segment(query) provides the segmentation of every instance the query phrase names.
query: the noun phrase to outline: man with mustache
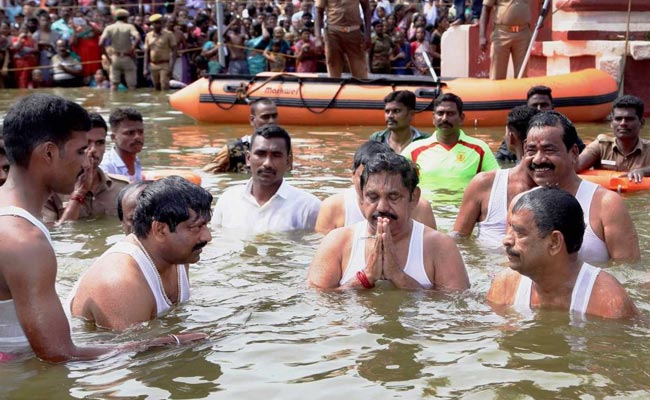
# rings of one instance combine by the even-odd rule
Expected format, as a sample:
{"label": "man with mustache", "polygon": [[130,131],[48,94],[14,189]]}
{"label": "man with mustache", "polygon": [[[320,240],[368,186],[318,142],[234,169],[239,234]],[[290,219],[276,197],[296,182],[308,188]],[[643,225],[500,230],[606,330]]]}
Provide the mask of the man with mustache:
{"label": "man with mustache", "polygon": [[[512,198],[516,195],[537,186],[529,175],[527,165],[520,163],[509,169],[500,169],[480,173],[473,178],[464,193],[462,202],[453,229],[455,236],[469,236],[477,224],[477,239],[484,244],[496,248],[500,248],[506,229],[506,218],[508,207]],[[539,110],[524,105],[513,108],[508,114],[504,142],[507,146],[506,151],[513,152],[520,161],[524,155],[524,145],[530,120]]]}
{"label": "man with mustache", "polygon": [[106,139],[108,127],[102,116],[97,113],[89,113],[92,128],[87,132],[88,144],[87,154],[89,162],[77,179],[74,189],[70,195],[65,194],[53,193],[45,204],[42,217],[45,222],[54,222],[61,223],[65,221],[104,215],[117,216],[117,204],[116,200],[120,190],[128,184],[128,180],[123,175],[105,174],[99,166],[104,156]]}
{"label": "man with mustache", "polygon": [[[374,140],[370,140],[365,143],[355,152],[352,173],[353,186],[346,189],[341,193],[335,194],[324,200],[321,206],[315,228],[316,231],[325,234],[334,229],[345,226],[348,226],[365,219],[360,207],[362,199],[360,184],[360,178],[366,164],[369,160],[379,154],[393,153],[393,150],[385,144]],[[426,199],[421,197],[413,213],[413,219],[435,229],[437,228],[431,205]]]}
{"label": "man with mustache", "polygon": [[384,99],[385,107],[385,117],[387,129],[373,133],[369,139],[377,141],[387,144],[391,148],[399,155],[411,142],[430,137],[410,125],[412,119],[415,113],[416,101],[416,97],[414,93],[407,90],[390,92]]}
{"label": "man with mustache", "polygon": [[143,119],[141,113],[135,109],[130,107],[114,109],[109,118],[109,122],[111,130],[111,138],[114,142],[114,146],[101,163],[100,166],[104,172],[126,176],[129,182],[138,182],[142,180],[142,168],[137,154],[142,151],[144,144],[144,130]]}
{"label": "man with mustache", "polygon": [[202,249],[211,239],[211,234],[207,226],[211,216],[212,195],[204,189],[178,176],[170,176],[149,184],[140,195],[133,219],[133,232],[108,250],[84,273],[71,292],[68,305],[73,315],[94,322],[97,326],[118,330],[159,317],[180,303],[189,299],[189,264],[199,261]]}
{"label": "man with mustache", "polygon": [[218,200],[214,210],[212,225],[219,227],[242,230],[248,233],[275,232],[298,230],[313,231],[320,207],[320,200],[311,194],[290,185],[284,180],[284,174],[292,168],[292,159],[291,140],[287,131],[276,125],[268,125],[255,130],[251,138],[250,149],[246,154],[246,160],[251,172],[251,178],[245,184],[228,188]]}
{"label": "man with mustache", "polygon": [[[249,173],[246,163],[246,153],[250,148],[250,134],[238,139],[229,140],[213,158],[211,162],[204,166],[201,170],[215,174],[225,172]],[[249,121],[250,125],[255,129],[268,125],[278,125],[279,116],[276,104],[272,99],[266,98],[260,98],[255,100],[251,103]]]}
{"label": "man with mustache", "polygon": [[[485,228],[487,238],[492,244],[505,234],[506,218],[505,210],[514,196],[534,186],[558,186],[576,197],[583,209],[586,227],[584,240],[579,254],[582,260],[591,263],[603,263],[610,259],[621,260],[637,260],[640,256],[637,233],[623,200],[619,195],[600,186],[579,178],[574,169],[578,157],[577,134],[575,127],[565,116],[554,111],[545,111],[537,114],[531,118],[522,148],[521,139],[515,142],[515,151],[521,152],[522,162],[507,174],[499,171],[495,177],[484,175],[478,176],[469,186],[460,209],[454,228],[460,235],[470,235],[474,222],[479,222],[479,235],[481,229]],[[523,170],[527,174],[528,180],[522,175]]]}
{"label": "man with mustache", "polygon": [[536,308],[567,310],[582,317],[589,315],[607,318],[628,318],[639,314],[637,309],[621,284],[610,274],[583,261],[578,253],[583,241],[585,227],[582,207],[574,196],[559,188],[541,187],[526,192],[515,197],[509,211],[507,232],[503,242],[508,259],[510,269],[500,272],[493,281],[486,299],[495,306],[511,305],[527,309]]}
{"label": "man with mustache", "polygon": [[499,168],[496,160],[488,145],[483,141],[466,135],[461,128],[464,119],[462,99],[452,93],[445,93],[437,98],[434,104],[433,121],[437,129],[431,137],[411,143],[401,154],[416,163],[420,169],[421,186],[425,194],[441,189],[464,189],[472,178],[480,172],[495,170]]}
{"label": "man with mustache", "polygon": [[600,135],[580,154],[576,170],[580,172],[592,168],[612,170],[627,172],[623,175],[639,183],[644,176],[650,176],[650,140],[640,139],[640,132],[644,125],[644,102],[636,96],[626,95],[619,98],[614,102],[610,117],[613,136],[605,135]]}
{"label": "man with mustache", "polygon": [[313,286],[326,289],[339,288],[371,289],[381,281],[389,281],[398,288],[411,289],[463,290],[469,287],[469,281],[462,258],[452,238],[414,221],[411,216],[420,196],[417,171],[413,164],[402,156],[392,153],[384,153],[371,158],[366,165],[361,176],[362,202],[360,206],[366,219],[353,225],[333,230],[324,238],[311,263],[308,273],[308,281]]}

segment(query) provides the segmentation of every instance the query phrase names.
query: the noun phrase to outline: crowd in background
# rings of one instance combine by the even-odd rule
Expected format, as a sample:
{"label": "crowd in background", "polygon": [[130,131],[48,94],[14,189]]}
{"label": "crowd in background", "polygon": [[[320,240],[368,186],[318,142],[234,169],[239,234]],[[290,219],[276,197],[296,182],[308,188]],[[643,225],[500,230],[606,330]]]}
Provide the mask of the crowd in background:
{"label": "crowd in background", "polygon": [[[141,35],[140,48],[150,27],[149,19],[152,14],[162,14],[165,28],[175,35],[179,56],[173,68],[172,79],[181,86],[207,74],[230,73],[253,74],[264,71],[287,72],[326,72],[325,55],[314,46],[314,5],[312,1],[270,0],[256,0],[224,2],[224,41],[227,47],[225,63],[219,63],[215,3],[196,0],[156,3],[149,0],[138,3],[128,0],[41,0],[40,4],[33,0],[5,0],[0,12],[0,87],[33,88],[55,86],[77,86],[88,85],[100,88],[109,88],[107,58],[112,50],[101,48],[99,39],[106,27],[115,21],[114,11],[122,8],[130,12],[128,20]],[[435,0],[409,3],[398,0],[372,1],[372,45],[367,49],[371,73],[428,75],[429,71],[423,59],[423,52],[427,52],[436,72],[440,73],[440,38],[454,19],[452,4]],[[138,69],[138,87],[151,87],[141,48],[136,54]]]}

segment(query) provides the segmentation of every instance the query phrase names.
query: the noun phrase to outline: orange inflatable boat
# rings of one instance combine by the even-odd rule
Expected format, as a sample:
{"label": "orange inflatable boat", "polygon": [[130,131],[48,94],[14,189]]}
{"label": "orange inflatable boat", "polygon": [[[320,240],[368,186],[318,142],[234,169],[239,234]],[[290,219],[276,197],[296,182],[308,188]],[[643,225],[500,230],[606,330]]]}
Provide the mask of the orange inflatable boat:
{"label": "orange inflatable boat", "polygon": [[412,90],[417,96],[416,114],[412,124],[424,128],[432,126],[432,112],[433,102],[440,92],[453,92],[464,100],[465,126],[504,126],[508,112],[515,106],[525,104],[527,91],[534,85],[545,85],[552,88],[555,109],[565,114],[574,122],[598,121],[604,119],[610,111],[612,102],[617,96],[617,84],[609,74],[594,68],[563,75],[501,80],[466,78],[449,79],[439,83],[425,77],[378,75],[377,79],[363,80],[352,78],[331,78],[318,74],[278,73],[263,73],[253,77],[247,76],[217,75],[201,79],[170,96],[170,103],[172,107],[199,121],[224,124],[248,124],[250,111],[249,102],[261,98],[270,98],[277,103],[281,124],[292,125],[384,125],[383,98],[390,92],[396,90]]}
{"label": "orange inflatable boat", "polygon": [[646,190],[650,190],[650,177],[643,178],[641,182],[637,183],[629,179],[625,176],[620,176],[626,173],[621,171],[601,170],[587,170],[578,175],[583,179],[600,185],[610,190],[621,192],[634,192]]}
{"label": "orange inflatable boat", "polygon": [[144,180],[157,180],[165,177],[174,175],[179,176],[197,185],[201,185],[202,180],[200,176],[188,170],[162,169],[158,170],[151,170],[143,171],[142,174]]}

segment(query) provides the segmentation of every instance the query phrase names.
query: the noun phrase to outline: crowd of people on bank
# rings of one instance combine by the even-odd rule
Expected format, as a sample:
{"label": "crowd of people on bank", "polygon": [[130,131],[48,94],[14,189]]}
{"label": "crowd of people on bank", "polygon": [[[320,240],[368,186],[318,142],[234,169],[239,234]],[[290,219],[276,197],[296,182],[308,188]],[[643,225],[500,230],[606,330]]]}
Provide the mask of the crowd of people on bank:
{"label": "crowd of people on bank", "polygon": [[[509,267],[497,273],[485,298],[497,309],[508,306],[567,310],[579,316],[630,318],[640,314],[621,283],[599,266],[611,260],[639,260],[639,237],[621,195],[580,178],[578,171],[594,166],[616,170],[633,181],[650,175],[650,142],[639,137],[644,121],[644,102],[633,96],[622,96],[614,102],[611,114],[612,135],[600,136],[581,153],[575,126],[564,115],[552,110],[552,96],[547,87],[532,87],[525,106],[515,107],[508,116],[504,141],[518,162],[512,168],[501,169],[487,144],[463,132],[463,100],[452,93],[444,93],[434,101],[432,135],[412,127],[416,95],[408,91],[391,92],[385,99],[386,129],[372,134],[353,156],[350,187],[324,200],[287,182],[284,175],[294,167],[291,135],[279,125],[278,109],[272,100],[263,98],[251,104],[252,135],[226,144],[205,171],[247,173],[251,178],[222,192],[213,207],[213,194],[177,175],[144,182],[140,157],[146,138],[142,115],[131,107],[113,109],[107,124],[102,117],[58,96],[36,93],[16,101],[4,119],[0,150],[0,360],[9,360],[26,350],[49,362],[91,359],[116,349],[107,347],[78,347],[72,342],[66,312],[105,328],[119,330],[161,316],[190,297],[189,264],[196,263],[212,236],[211,229],[247,235],[270,232],[317,231],[324,235],[307,270],[306,279],[314,288],[370,290],[378,286],[414,290],[465,291],[471,284],[455,239],[470,236],[477,226],[476,242],[505,250]],[[62,307],[55,289],[57,261],[45,221],[55,225],[81,218],[118,214],[126,236],[108,249],[79,279]],[[458,181],[465,190],[452,232],[438,232],[428,193]],[[207,337],[204,333],[186,332],[121,347],[127,350],[169,344],[178,345]],[[113,147],[106,153],[108,127]]]}
{"label": "crowd of people on bank", "polygon": [[[327,72],[336,77],[336,70],[344,68],[343,59],[353,62],[355,56],[363,58],[362,73],[350,64],[350,70],[356,77],[365,77],[367,73],[410,75],[430,75],[423,53],[428,56],[436,73],[440,75],[441,37],[451,23],[465,22],[464,0],[454,8],[440,0],[408,3],[397,1],[353,1],[347,6],[355,17],[346,22],[339,21],[342,9],[326,1],[256,0],[226,2],[223,21],[225,50],[218,42],[216,13],[212,5],[202,1],[157,3],[145,0],[141,5],[129,2],[49,0],[38,3],[34,0],[7,0],[4,8],[0,7],[0,87],[34,88],[56,86],[64,87],[89,86],[102,88],[131,88],[140,87],[169,88],[169,82],[180,87],[208,74],[254,74],[265,71],[284,72]],[[351,53],[337,61],[335,49],[328,49],[335,42],[334,31],[347,36],[343,50],[351,49]],[[362,33],[365,38],[359,46],[351,45],[352,35]],[[225,63],[219,61],[219,48],[226,51]],[[470,18],[475,24],[477,16],[474,12]]]}

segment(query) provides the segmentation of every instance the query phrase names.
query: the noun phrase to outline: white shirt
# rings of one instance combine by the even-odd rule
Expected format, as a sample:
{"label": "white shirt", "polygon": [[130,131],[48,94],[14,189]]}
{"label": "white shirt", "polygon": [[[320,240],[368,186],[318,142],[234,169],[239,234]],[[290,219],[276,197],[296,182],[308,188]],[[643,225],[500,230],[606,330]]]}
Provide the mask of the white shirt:
{"label": "white shirt", "polygon": [[296,230],[306,230],[313,231],[318,214],[321,202],[313,195],[290,185],[284,180],[278,190],[264,205],[260,206],[252,194],[252,179],[249,179],[246,184],[228,188],[218,200],[213,212],[212,223],[213,227],[220,227],[235,229],[242,229],[250,233],[258,233],[270,231],[278,232]]}
{"label": "white shirt", "polygon": [[113,174],[126,176],[131,183],[142,181],[142,168],[138,157],[136,155],[135,166],[135,175],[130,175],[127,167],[119,155],[114,146],[109,152],[105,154],[101,163],[99,166],[104,172]]}

